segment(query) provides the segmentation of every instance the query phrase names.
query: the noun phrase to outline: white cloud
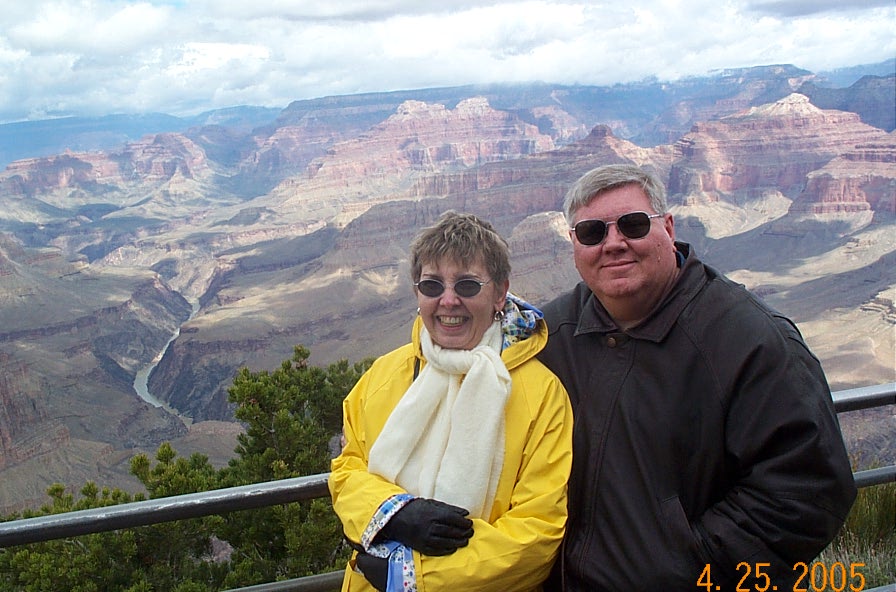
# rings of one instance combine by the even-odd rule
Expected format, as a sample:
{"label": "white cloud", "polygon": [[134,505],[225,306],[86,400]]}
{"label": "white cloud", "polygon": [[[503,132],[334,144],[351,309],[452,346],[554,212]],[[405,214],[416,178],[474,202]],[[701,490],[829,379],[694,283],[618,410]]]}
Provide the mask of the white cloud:
{"label": "white cloud", "polygon": [[254,0],[250,2],[220,2],[216,0],[37,0],[24,9],[18,2],[0,15],[0,122],[47,115],[150,111],[184,114],[239,104],[283,107],[293,100],[337,94],[476,83],[538,80],[557,83],[610,84],[653,76],[664,80],[723,68],[787,62],[813,71],[882,61],[896,55],[896,9],[890,0],[850,1],[832,0],[630,0],[623,4],[610,0],[451,0],[435,3],[404,0]]}
{"label": "white cloud", "polygon": [[49,2],[35,5],[35,10],[24,17],[4,27],[11,42],[19,44],[35,54],[74,52],[97,54],[118,54],[138,51],[145,46],[162,40],[172,16],[171,10],[166,7],[157,7],[147,3],[138,3],[117,5],[89,0],[78,2]]}
{"label": "white cloud", "polygon": [[224,69],[234,66],[237,72],[243,64],[252,62],[261,63],[269,58],[270,53],[267,48],[259,45],[222,43],[190,42],[184,46],[180,59],[165,68],[165,74],[174,77],[192,76],[205,71]]}

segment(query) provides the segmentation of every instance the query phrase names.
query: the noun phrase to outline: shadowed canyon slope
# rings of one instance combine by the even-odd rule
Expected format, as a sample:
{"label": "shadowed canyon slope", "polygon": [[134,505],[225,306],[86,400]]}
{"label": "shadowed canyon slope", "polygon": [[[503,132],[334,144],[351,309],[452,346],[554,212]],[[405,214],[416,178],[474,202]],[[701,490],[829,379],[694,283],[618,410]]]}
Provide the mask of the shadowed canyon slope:
{"label": "shadowed canyon slope", "polygon": [[[135,488],[126,468],[129,457],[170,440],[183,455],[197,450],[222,463],[232,452],[236,432],[226,394],[237,368],[270,369],[291,356],[294,345],[308,346],[314,363],[377,356],[406,341],[416,308],[408,275],[407,246],[415,232],[447,209],[470,211],[491,220],[512,245],[512,291],[538,305],[577,282],[565,220],[559,212],[563,193],[580,174],[600,164],[631,161],[654,169],[668,182],[678,238],[693,243],[699,254],[796,320],[836,389],[893,381],[896,273],[896,135],[882,110],[896,101],[896,77],[864,79],[848,89],[824,89],[812,74],[786,65],[733,71],[673,85],[635,85],[617,88],[528,86],[422,90],[296,102],[260,128],[218,123],[151,135],[108,151],[72,152],[14,161],[0,178],[0,511],[41,503],[47,486],[56,480],[78,488],[85,480]],[[844,427],[867,458],[893,451],[891,409],[858,420],[843,417]],[[824,106],[835,100],[858,111]]]}

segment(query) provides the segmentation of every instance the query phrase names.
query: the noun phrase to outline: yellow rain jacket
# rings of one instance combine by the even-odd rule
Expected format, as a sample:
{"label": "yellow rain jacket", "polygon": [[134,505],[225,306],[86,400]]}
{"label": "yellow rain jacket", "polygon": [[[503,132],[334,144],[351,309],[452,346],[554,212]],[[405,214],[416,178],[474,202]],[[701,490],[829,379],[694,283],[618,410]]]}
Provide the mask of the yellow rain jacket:
{"label": "yellow rain jacket", "polygon": [[[567,482],[571,465],[572,414],[566,391],[554,374],[534,358],[547,341],[547,327],[540,319],[535,332],[527,339],[512,344],[500,354],[512,378],[512,387],[505,411],[505,447],[503,467],[489,521],[473,519],[474,534],[468,545],[447,556],[429,556],[413,551],[418,592],[444,592],[449,591],[538,592],[552,566],[562,538],[567,516]],[[422,321],[418,316],[412,332],[412,342],[379,358],[348,395],[343,403],[345,444],[342,453],[332,461],[329,487],[336,512],[348,538],[357,543],[380,504],[395,494],[407,493],[400,487],[367,470],[368,453],[393,409],[413,381],[415,360],[424,365],[419,340]],[[342,591],[376,592],[361,574],[353,570],[354,557],[345,572]]]}

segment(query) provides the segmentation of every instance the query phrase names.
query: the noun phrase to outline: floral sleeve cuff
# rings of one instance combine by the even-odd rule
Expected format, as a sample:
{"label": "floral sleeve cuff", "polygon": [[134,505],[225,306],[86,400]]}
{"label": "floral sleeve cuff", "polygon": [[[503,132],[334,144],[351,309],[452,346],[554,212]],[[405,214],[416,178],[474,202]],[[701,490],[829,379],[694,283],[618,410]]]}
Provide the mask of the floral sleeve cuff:
{"label": "floral sleeve cuff", "polygon": [[415,568],[412,549],[396,541],[373,542],[377,535],[393,516],[415,497],[409,494],[399,494],[391,497],[382,503],[375,513],[361,537],[362,546],[371,555],[382,558],[388,559],[388,569],[387,592],[417,592]]}
{"label": "floral sleeve cuff", "polygon": [[395,514],[415,497],[409,494],[397,494],[389,498],[382,503],[374,514],[365,530],[362,534],[360,541],[365,550],[369,550],[375,537]]}

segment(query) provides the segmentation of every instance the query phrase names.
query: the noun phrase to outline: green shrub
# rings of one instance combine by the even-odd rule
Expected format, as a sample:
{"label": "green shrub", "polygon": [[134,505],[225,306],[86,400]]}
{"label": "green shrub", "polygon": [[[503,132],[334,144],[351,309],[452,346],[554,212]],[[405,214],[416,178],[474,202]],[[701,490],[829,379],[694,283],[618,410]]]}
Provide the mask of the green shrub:
{"label": "green shrub", "polygon": [[855,502],[840,533],[820,555],[818,561],[829,567],[838,561],[846,566],[864,563],[861,572],[866,580],[865,589],[896,583],[896,483],[887,483],[860,489]]}

